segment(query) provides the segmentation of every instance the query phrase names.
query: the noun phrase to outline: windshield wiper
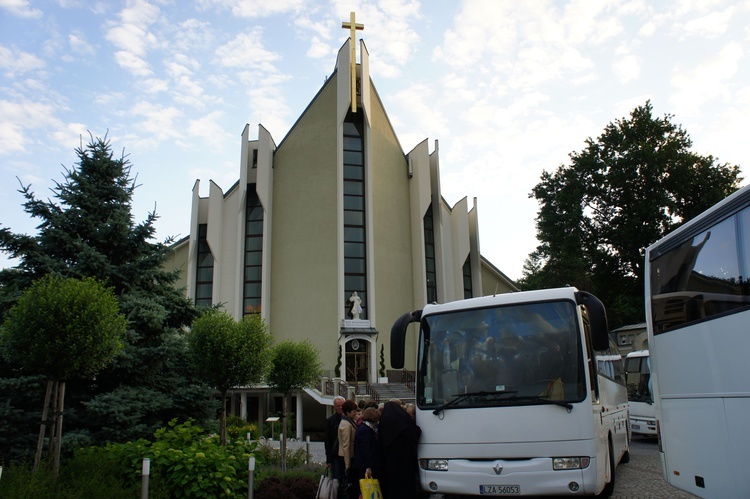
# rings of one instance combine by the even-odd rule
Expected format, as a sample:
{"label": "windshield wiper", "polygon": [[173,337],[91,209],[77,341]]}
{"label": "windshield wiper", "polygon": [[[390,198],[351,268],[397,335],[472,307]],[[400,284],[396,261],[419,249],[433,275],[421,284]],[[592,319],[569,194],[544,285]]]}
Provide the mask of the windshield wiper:
{"label": "windshield wiper", "polygon": [[568,402],[560,400],[555,400],[542,397],[538,396],[515,396],[503,400],[506,401],[531,401],[540,403],[545,404],[550,404],[557,405],[563,407],[570,413],[573,409],[573,405]]}
{"label": "windshield wiper", "polygon": [[470,392],[462,394],[452,396],[456,397],[436,408],[433,412],[434,415],[438,415],[443,410],[464,400],[469,397],[480,396],[484,396],[482,397],[510,394],[514,394],[518,392],[515,390],[505,390],[501,391],[482,391]]}

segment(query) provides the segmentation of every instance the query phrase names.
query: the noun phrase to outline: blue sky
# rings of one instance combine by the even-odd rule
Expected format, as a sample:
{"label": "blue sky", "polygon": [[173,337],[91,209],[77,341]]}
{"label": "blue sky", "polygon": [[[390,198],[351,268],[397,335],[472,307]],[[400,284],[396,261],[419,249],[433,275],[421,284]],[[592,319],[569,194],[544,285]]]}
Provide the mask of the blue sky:
{"label": "blue sky", "polygon": [[[694,0],[667,1],[625,0],[558,1],[476,0],[457,1],[153,0],[113,1],[79,0],[0,0],[0,224],[16,232],[33,233],[36,225],[22,210],[17,177],[40,197],[49,197],[49,189],[76,160],[74,149],[90,136],[108,136],[115,151],[127,153],[140,185],[134,200],[134,217],[141,222],[154,207],[159,215],[158,239],[188,235],[192,186],[199,178],[206,189],[210,178],[226,191],[239,177],[240,133],[249,122],[253,139],[262,123],[278,144],[333,70],[337,51],[349,35],[341,26],[353,10],[370,54],[371,77],[406,153],[422,140],[439,141],[443,196],[451,205],[466,196],[478,199],[481,253],[512,279],[520,278],[523,261],[536,246],[534,221],[539,205],[528,196],[544,170],[553,171],[607,125],[650,99],[656,115],[673,114],[693,138],[693,150],[742,167],[747,177],[750,99],[750,1]],[[0,267],[13,264],[0,255]]]}

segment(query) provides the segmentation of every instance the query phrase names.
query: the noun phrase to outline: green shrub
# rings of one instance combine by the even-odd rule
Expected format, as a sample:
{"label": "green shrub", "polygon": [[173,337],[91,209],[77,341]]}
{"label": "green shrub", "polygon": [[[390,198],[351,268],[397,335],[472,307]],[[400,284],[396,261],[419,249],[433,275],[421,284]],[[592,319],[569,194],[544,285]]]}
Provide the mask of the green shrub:
{"label": "green shrub", "polygon": [[61,468],[59,478],[55,480],[52,472],[43,467],[34,473],[30,464],[11,465],[4,467],[0,487],[0,498],[27,499],[69,499],[101,497],[104,490],[108,499],[131,499],[139,495],[140,487],[126,481],[120,465],[105,452],[100,449],[100,452],[76,452],[75,456],[67,460]]}
{"label": "green shrub", "polygon": [[55,482],[52,473],[45,470],[36,472],[33,472],[31,466],[27,464],[10,464],[4,466],[2,477],[0,480],[0,498],[26,499],[49,498],[53,497],[54,487]]}
{"label": "green shrub", "polygon": [[259,434],[257,426],[237,416],[229,416],[227,419],[227,432],[230,439],[247,439],[247,434],[250,433],[250,439],[255,440],[259,439]]}
{"label": "green shrub", "polygon": [[202,428],[189,421],[179,425],[174,420],[169,423],[169,428],[162,428],[155,433],[156,440],[152,443],[141,440],[133,443],[121,444],[123,448],[123,457],[129,464],[134,476],[140,476],[143,458],[150,457],[151,469],[151,482],[161,481],[169,497],[215,497],[239,494],[247,488],[247,477],[248,461],[258,444],[243,439],[235,439],[228,441],[226,446],[220,446],[218,436],[206,436]]}
{"label": "green shrub", "polygon": [[78,449],[73,456],[61,463],[59,479],[55,482],[52,473],[44,469],[33,474],[30,465],[5,465],[0,483],[0,498],[25,499],[73,499],[105,496],[109,499],[128,499],[140,496],[142,479],[142,462],[147,456],[150,460],[149,498],[154,499],[167,499],[185,497],[243,497],[247,495],[248,471],[248,459],[252,454],[256,459],[256,470],[254,484],[258,499],[276,497],[287,499],[314,497],[319,477],[325,471],[322,465],[306,465],[307,454],[304,448],[287,452],[288,471],[283,474],[280,469],[280,451],[271,447],[250,443],[245,439],[231,439],[225,447],[220,446],[218,436],[208,436],[204,430],[190,421],[179,425],[172,420],[167,427],[157,431],[153,442],[142,439],[134,442],[109,444],[104,447],[90,447]]}

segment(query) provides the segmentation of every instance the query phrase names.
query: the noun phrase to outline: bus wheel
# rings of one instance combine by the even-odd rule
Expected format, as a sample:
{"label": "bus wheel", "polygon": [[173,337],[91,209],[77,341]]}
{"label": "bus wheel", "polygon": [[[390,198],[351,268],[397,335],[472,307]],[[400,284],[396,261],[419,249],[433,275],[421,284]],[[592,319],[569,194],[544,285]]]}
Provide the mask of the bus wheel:
{"label": "bus wheel", "polygon": [[610,479],[605,486],[601,492],[601,493],[596,496],[601,497],[609,497],[613,494],[615,486],[615,461],[612,443],[610,438],[609,442],[608,451],[608,455],[610,474]]}
{"label": "bus wheel", "polygon": [[630,455],[629,450],[626,450],[623,454],[620,461],[621,464],[625,464],[629,463],[630,459]]}

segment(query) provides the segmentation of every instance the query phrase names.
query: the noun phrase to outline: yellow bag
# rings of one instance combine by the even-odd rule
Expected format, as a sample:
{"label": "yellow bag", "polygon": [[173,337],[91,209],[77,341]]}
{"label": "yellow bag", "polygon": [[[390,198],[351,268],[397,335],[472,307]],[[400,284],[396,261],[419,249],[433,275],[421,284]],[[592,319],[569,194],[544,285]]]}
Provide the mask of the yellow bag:
{"label": "yellow bag", "polygon": [[378,479],[368,478],[364,478],[359,480],[361,495],[361,499],[383,499]]}

